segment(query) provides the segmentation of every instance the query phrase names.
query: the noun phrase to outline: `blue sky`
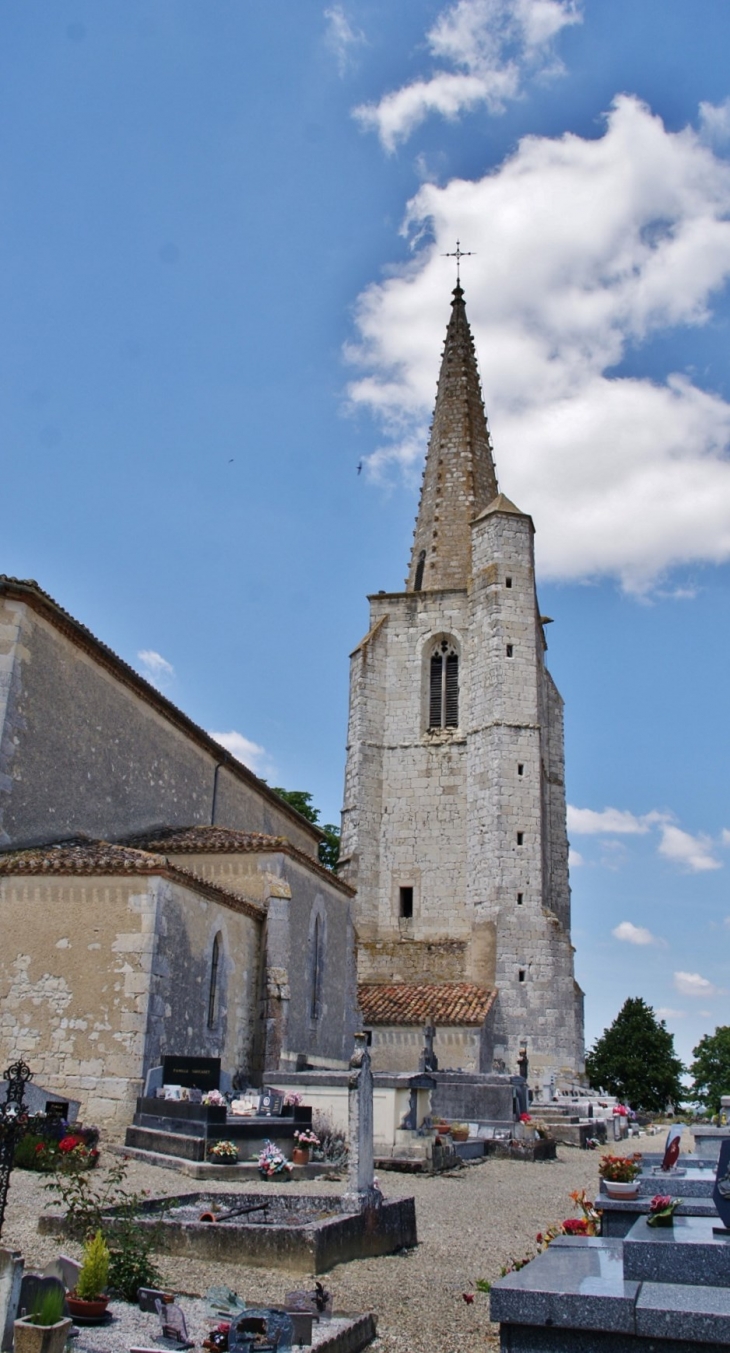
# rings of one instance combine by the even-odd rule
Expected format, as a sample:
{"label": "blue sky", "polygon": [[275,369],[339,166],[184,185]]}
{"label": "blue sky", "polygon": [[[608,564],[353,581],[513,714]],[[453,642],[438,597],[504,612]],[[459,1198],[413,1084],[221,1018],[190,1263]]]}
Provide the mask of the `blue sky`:
{"label": "blue sky", "polygon": [[454,269],[441,254],[462,239],[464,280],[503,490],[536,520],[541,606],[551,616],[549,661],[565,699],[577,975],[586,990],[589,1043],[632,994],[662,1010],[685,1058],[701,1034],[727,1021],[730,841],[727,668],[730,625],[730,305],[730,7],[711,0],[460,0],[456,3],[284,0],[267,7],[244,0],[54,0],[0,5],[0,443],[3,501],[0,571],[32,578],[273,783],[311,790],[325,820],[338,820],[344,755],[348,653],[367,627],[366,593],[402,587]]}

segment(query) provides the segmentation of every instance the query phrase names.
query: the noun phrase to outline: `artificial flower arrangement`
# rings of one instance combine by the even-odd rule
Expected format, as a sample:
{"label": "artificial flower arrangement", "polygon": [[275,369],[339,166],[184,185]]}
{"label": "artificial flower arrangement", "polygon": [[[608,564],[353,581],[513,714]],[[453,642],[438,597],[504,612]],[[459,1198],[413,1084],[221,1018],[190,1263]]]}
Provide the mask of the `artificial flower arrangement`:
{"label": "artificial flower arrangement", "polygon": [[270,1140],[266,1139],[263,1149],[258,1157],[258,1168],[263,1178],[270,1178],[278,1176],[285,1178],[289,1177],[293,1168],[292,1164]]}
{"label": "artificial flower arrangement", "polygon": [[632,1155],[622,1156],[607,1154],[602,1157],[599,1166],[599,1174],[601,1178],[609,1182],[628,1183],[633,1182],[641,1172],[642,1166],[642,1158],[641,1153],[633,1153]]}
{"label": "artificial flower arrangement", "polygon": [[208,1157],[214,1163],[236,1163],[238,1159],[238,1152],[237,1148],[233,1142],[226,1140],[216,1142],[212,1145],[208,1147]]}
{"label": "artificial flower arrangement", "polygon": [[312,1148],[320,1145],[320,1139],[312,1130],[303,1130],[294,1132],[294,1137],[300,1148]]}
{"label": "artificial flower arrangement", "polygon": [[651,1199],[649,1216],[647,1218],[647,1226],[652,1227],[669,1227],[673,1226],[674,1213],[679,1204],[679,1200],[667,1195],[658,1194]]}
{"label": "artificial flower arrangement", "polygon": [[520,1114],[519,1118],[519,1122],[524,1123],[529,1123],[533,1121],[530,1114],[526,1112]]}
{"label": "artificial flower arrangement", "polygon": [[283,1102],[284,1107],[296,1107],[302,1104],[302,1095],[296,1092],[290,1091],[286,1091]]}
{"label": "artificial flower arrangement", "polygon": [[203,1095],[202,1102],[206,1106],[225,1107],[227,1103],[225,1098],[220,1091],[214,1089]]}

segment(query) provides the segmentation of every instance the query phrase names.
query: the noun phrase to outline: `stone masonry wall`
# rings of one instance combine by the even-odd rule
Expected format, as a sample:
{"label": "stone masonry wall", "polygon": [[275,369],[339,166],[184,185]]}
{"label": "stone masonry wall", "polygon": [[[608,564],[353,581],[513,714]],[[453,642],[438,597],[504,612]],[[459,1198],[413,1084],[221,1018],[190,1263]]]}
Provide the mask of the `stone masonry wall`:
{"label": "stone masonry wall", "polygon": [[307,828],[250,783],[221,765],[216,774],[216,752],[207,750],[26,603],[0,597],[0,849],[44,844],[77,834],[113,840],[158,826],[187,826],[210,823],[285,836],[306,853],[315,854],[317,845]]}
{"label": "stone masonry wall", "polygon": [[3,1067],[20,1055],[28,1062],[38,1085],[81,1101],[83,1119],[120,1131],[129,1121],[141,1087],[149,988],[155,941],[156,896],[154,879],[22,878],[5,877],[0,882],[3,942],[0,954],[0,1055]]}

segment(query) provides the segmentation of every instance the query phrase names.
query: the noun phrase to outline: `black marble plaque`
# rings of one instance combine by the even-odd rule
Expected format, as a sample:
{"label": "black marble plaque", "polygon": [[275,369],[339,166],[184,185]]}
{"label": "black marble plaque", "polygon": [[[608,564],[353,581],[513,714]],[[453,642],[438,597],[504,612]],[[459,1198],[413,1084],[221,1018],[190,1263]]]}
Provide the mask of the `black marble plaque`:
{"label": "black marble plaque", "polygon": [[220,1058],[173,1056],[164,1056],[163,1061],[163,1084],[168,1085],[178,1085],[190,1088],[194,1087],[206,1092],[219,1089],[221,1063]]}

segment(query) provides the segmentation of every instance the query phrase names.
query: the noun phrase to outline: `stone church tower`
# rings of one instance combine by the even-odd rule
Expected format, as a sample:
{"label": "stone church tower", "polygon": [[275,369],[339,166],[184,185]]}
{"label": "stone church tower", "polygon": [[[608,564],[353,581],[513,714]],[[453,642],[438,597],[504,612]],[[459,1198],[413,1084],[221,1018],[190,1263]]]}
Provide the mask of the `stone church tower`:
{"label": "stone church tower", "polygon": [[514,1073],[526,1044],[532,1084],[554,1074],[559,1083],[571,1082],[583,1069],[582,993],[573,978],[565,805],[562,700],[545,666],[545,623],[536,601],[532,520],[499,492],[463,290],[457,281],[443,355],[406,591],[372,596],[370,630],[352,655],[349,723],[340,876],[356,888],[359,998],[366,1026],[372,1029],[374,1066],[384,1069],[416,1069],[425,1023],[436,1025],[435,1049],[441,1067]]}

